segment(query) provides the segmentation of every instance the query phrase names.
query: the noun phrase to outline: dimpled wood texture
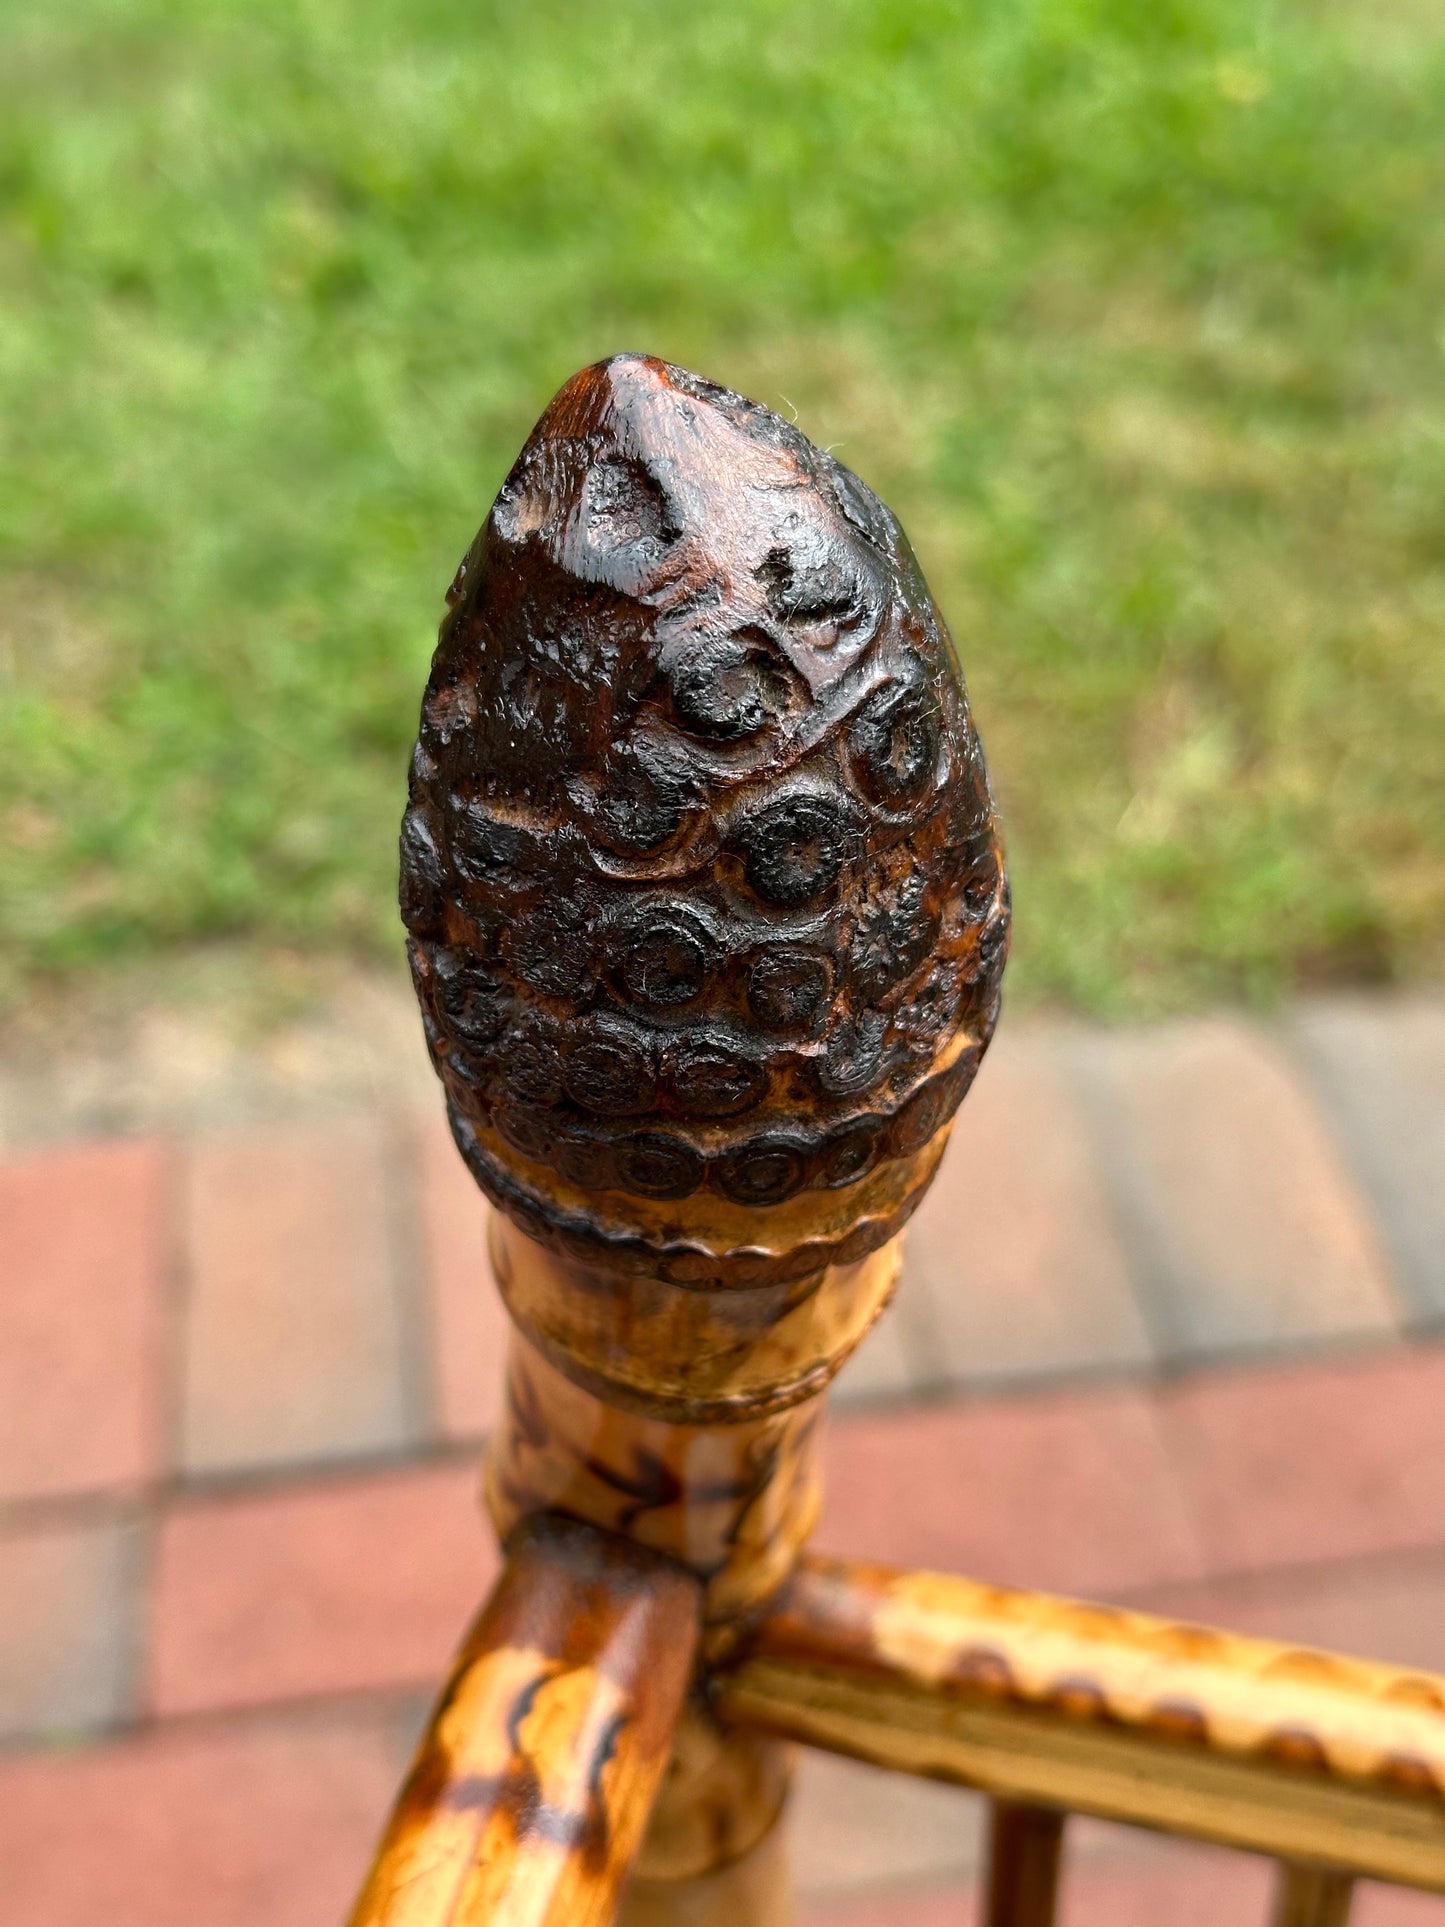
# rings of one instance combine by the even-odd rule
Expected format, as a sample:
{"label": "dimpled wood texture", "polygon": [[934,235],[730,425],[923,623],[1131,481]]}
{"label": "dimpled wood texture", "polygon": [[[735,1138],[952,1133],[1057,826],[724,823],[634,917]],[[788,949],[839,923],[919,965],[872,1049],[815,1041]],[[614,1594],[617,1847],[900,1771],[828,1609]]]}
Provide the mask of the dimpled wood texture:
{"label": "dimpled wood texture", "polygon": [[1445,1892],[1445,1678],[945,1576],[835,1561],[805,1560],[733,1669],[715,1676],[716,1704],[725,1718],[901,1769],[959,1780],[1010,1800],[1052,1805]]}
{"label": "dimpled wood texture", "polygon": [[896,520],[857,478],[772,412],[669,364],[629,354],[581,371],[551,402],[454,580],[424,702],[402,839],[402,904],[416,985],[457,1142],[486,1192],[531,1235],[579,1255],[687,1285],[761,1283],[863,1256],[891,1237],[921,1195],[935,1160],[918,1161],[952,1115],[992,1030],[1007,939],[1008,899],[984,767],[953,648]]}
{"label": "dimpled wood texture", "polygon": [[611,1920],[665,1769],[693,1663],[698,1634],[698,1587],[675,1567],[576,1523],[538,1519],[524,1527],[511,1546],[503,1575],[460,1652],[449,1684],[433,1714],[351,1921],[351,1927],[477,1927],[504,1920],[508,1927],[600,1927]]}

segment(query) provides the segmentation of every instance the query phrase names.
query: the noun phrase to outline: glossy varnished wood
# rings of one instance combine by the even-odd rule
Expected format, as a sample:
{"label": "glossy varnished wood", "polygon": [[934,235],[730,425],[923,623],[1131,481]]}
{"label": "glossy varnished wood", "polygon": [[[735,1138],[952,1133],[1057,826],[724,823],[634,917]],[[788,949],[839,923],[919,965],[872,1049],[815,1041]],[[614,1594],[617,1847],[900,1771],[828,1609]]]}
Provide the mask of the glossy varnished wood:
{"label": "glossy varnished wood", "polygon": [[357,1927],[597,1927],[611,1919],[662,1779],[693,1666],[700,1628],[700,1591],[696,1582],[673,1565],[576,1522],[537,1518],[522,1527],[510,1549],[503,1574],[458,1655],[450,1681],[435,1708],[350,1924]]}
{"label": "glossy varnished wood", "polygon": [[758,1730],[827,1747],[901,1770],[956,1780],[1008,1800],[1085,1812],[1396,1882],[1445,1891],[1445,1679],[961,1579],[809,1559],[753,1635],[739,1662],[715,1677],[715,1701],[724,1717]]}
{"label": "glossy varnished wood", "polygon": [[754,1869],[748,1876],[750,1887],[757,1887],[757,1858],[752,1851],[778,1821],[788,1790],[794,1749],[772,1739],[721,1725],[702,1690],[692,1696],[675,1733],[672,1755],[635,1866],[635,1884],[659,1889],[668,1883],[693,1881],[715,1869],[748,1860]]}
{"label": "glossy varnished wood", "polygon": [[[607,1273],[561,1260],[501,1217],[493,1215],[490,1242],[493,1273],[511,1318],[532,1345],[579,1385],[613,1407],[694,1431],[752,1424],[810,1401],[823,1392],[884,1309],[898,1280],[900,1243],[896,1238],[864,1257],[795,1279],[714,1292],[633,1274],[621,1285]],[[931,1169],[945,1145],[942,1131],[909,1168],[914,1179],[924,1163]]]}
{"label": "glossy varnished wood", "polygon": [[704,1579],[710,1654],[726,1643],[727,1629],[771,1597],[796,1562],[816,1516],[820,1497],[816,1445],[822,1391],[887,1303],[899,1273],[898,1242],[798,1283],[708,1293],[630,1277],[623,1284],[579,1270],[499,1219],[491,1234],[494,1269],[517,1327],[510,1342],[505,1413],[487,1456],[486,1495],[494,1523],[503,1537],[532,1510],[562,1510],[669,1554]]}

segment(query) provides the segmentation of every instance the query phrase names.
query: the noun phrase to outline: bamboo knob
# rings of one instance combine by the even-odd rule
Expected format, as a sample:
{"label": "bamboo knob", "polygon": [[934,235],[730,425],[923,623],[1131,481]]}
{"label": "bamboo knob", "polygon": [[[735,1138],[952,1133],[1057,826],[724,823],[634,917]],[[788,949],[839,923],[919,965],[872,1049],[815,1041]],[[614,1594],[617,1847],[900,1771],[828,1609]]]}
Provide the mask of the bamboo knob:
{"label": "bamboo knob", "polygon": [[776,1286],[859,1260],[891,1239],[922,1195],[996,1019],[1009,901],[982,757],[953,648],[897,521],[860,480],[771,411],[663,361],[624,354],[576,374],[542,415],[456,576],[424,700],[402,839],[402,901],[416,986],[456,1140],[482,1188],[519,1228],[567,1262],[691,1288]]}

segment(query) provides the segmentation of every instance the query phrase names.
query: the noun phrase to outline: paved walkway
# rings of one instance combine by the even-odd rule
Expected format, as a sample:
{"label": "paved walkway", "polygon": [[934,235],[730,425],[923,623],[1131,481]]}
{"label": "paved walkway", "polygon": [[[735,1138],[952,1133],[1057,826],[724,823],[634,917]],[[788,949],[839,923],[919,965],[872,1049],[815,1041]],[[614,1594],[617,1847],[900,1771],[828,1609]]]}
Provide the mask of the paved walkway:
{"label": "paved walkway", "polygon": [[[314,1927],[340,1917],[401,1770],[428,1691],[496,1566],[474,1503],[476,1449],[497,1413],[500,1315],[485,1283],[484,1214],[423,1089],[370,1075],[318,1105],[255,1099],[147,1110],[93,1075],[47,1111],[21,1077],[0,1083],[0,1592],[0,1892],[20,1927]],[[911,1234],[904,1294],[838,1386],[824,1546],[1093,1596],[1445,1669],[1445,1002],[1312,1004],[1275,1029],[1223,1018],[1127,1033],[1007,1025],[965,1109],[941,1180]],[[794,1853],[811,1924],[962,1923],[977,1859],[978,1804],[965,1795],[810,1757],[795,1804]],[[1082,1823],[1073,1830],[1067,1926],[1263,1920],[1266,1868]],[[1377,1892],[1359,1910],[1364,1927],[1445,1921],[1445,1902]],[[75,1138],[97,1120],[139,1131]]]}

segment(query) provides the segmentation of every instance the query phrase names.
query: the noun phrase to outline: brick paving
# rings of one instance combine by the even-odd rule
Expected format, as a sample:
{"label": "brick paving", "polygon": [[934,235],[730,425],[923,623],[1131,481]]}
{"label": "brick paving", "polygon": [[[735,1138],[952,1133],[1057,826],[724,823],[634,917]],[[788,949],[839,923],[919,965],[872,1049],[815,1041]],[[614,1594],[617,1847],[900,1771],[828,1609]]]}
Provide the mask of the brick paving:
{"label": "brick paving", "polygon": [[161,1473],[167,1394],[164,1355],[170,1281],[169,1158],[163,1147],[144,1142],[125,1142],[22,1155],[0,1164],[0,1225],[3,1229],[4,1289],[0,1294],[0,1502],[35,1499],[80,1490],[117,1490],[147,1482]]}
{"label": "brick paving", "polygon": [[191,1146],[184,1161],[182,1232],[188,1261],[181,1336],[179,1461],[188,1472],[224,1471],[402,1448],[415,1437],[407,1395],[403,1304],[391,1248],[384,1134],[368,1122],[270,1129],[203,1140]]}
{"label": "brick paving", "polygon": [[427,1283],[423,1314],[434,1375],[435,1423],[442,1437],[455,1441],[479,1441],[494,1423],[501,1409],[502,1380],[491,1364],[503,1349],[508,1321],[496,1291],[477,1286],[490,1275],[486,1250],[486,1214],[478,1210],[476,1185],[457,1154],[440,1105],[416,1131],[417,1187],[422,1272]]}
{"label": "brick paving", "polygon": [[[339,1918],[401,1769],[426,1696],[496,1568],[475,1504],[477,1448],[498,1413],[503,1321],[487,1276],[484,1209],[416,1084],[370,1073],[341,1102],[127,1113],[89,1109],[120,1135],[32,1141],[0,1093],[0,1704],[0,1889],[16,1922],[295,1927]],[[943,1176],[912,1231],[903,1296],[841,1382],[828,1439],[824,1546],[1098,1597],[1445,1669],[1445,1002],[1307,1005],[1273,1028],[1222,1017],[1134,1032],[1007,1025],[964,1113]],[[979,1803],[959,1792],[810,1756],[796,1794],[793,1849],[808,1927],[967,1921],[979,1860]],[[1263,1919],[1269,1871],[1252,1861],[1075,1826],[1063,1927]],[[1356,1912],[1364,1927],[1445,1922],[1445,1902],[1370,1889]]]}
{"label": "brick paving", "polygon": [[986,1080],[959,1115],[949,1157],[909,1233],[909,1288],[900,1309],[920,1327],[920,1379],[945,1385],[983,1386],[1084,1371],[1126,1371],[1148,1365],[1153,1354],[1148,1319],[1131,1277],[1129,1259],[1085,1113],[1056,1042],[1026,1039],[987,1064]]}
{"label": "brick paving", "polygon": [[1204,1575],[1199,1518],[1168,1449],[1161,1406],[1169,1396],[1142,1385],[1031,1394],[1001,1401],[945,1403],[835,1423],[825,1441],[826,1497],[817,1537],[820,1550],[847,1554],[862,1548],[879,1561],[983,1574],[1003,1584],[1096,1595]]}
{"label": "brick paving", "polygon": [[1165,1350],[1175,1359],[1248,1353],[1336,1337],[1393,1332],[1404,1308],[1388,1274],[1369,1209],[1302,1081],[1276,1042],[1237,1022],[1215,1018],[1081,1044],[1077,1055],[1092,1087],[1097,1136],[1115,1175],[1119,1203],[1133,1233],[1137,1276]]}

